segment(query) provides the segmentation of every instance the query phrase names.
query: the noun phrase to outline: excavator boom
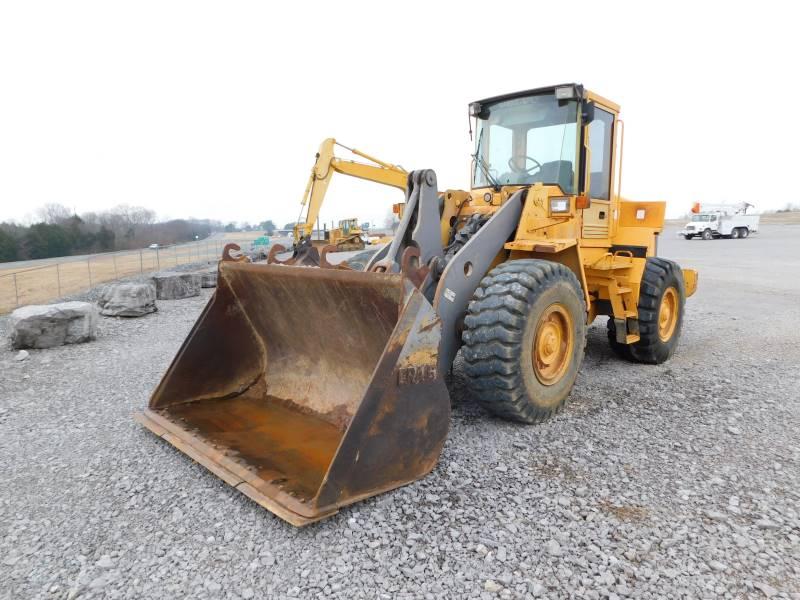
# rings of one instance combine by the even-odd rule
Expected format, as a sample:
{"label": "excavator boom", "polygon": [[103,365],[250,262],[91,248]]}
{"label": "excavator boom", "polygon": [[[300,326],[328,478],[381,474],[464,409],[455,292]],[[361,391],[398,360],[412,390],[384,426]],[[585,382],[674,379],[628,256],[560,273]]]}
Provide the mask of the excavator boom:
{"label": "excavator boom", "polygon": [[[297,222],[294,228],[294,242],[296,247],[304,239],[310,239],[333,174],[337,173],[390,186],[405,191],[407,183],[408,174],[402,167],[382,161],[366,153],[339,143],[333,138],[327,138],[320,145],[301,203],[301,214],[305,209],[305,219]],[[339,146],[370,162],[368,163],[342,159],[334,155],[335,146]]]}

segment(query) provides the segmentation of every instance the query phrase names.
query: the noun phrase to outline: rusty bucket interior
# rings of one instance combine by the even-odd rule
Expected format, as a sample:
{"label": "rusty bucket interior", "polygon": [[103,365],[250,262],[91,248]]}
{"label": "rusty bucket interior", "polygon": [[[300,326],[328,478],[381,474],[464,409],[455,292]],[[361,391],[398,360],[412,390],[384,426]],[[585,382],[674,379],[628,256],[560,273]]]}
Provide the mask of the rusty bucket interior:
{"label": "rusty bucket interior", "polygon": [[297,526],[334,514],[341,506],[421,478],[435,466],[447,433],[449,418],[449,398],[436,362],[440,332],[438,319],[429,303],[403,275],[237,262],[221,262],[217,290],[150,399],[149,408],[136,417],[141,423],[266,508]]}

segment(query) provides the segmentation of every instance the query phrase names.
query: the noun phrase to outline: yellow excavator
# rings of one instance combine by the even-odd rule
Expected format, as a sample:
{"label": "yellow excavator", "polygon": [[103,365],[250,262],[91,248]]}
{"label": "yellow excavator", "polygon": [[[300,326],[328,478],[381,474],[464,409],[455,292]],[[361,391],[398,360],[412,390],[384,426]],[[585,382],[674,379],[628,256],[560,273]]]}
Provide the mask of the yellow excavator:
{"label": "yellow excavator", "polygon": [[[293,232],[293,254],[289,264],[318,266],[320,261],[319,250],[314,246],[332,246],[332,251],[364,250],[365,245],[363,239],[364,232],[359,226],[357,219],[347,219],[339,222],[339,227],[329,231],[326,239],[312,240],[312,234],[333,174],[338,173],[386,185],[405,191],[407,182],[408,174],[402,167],[378,159],[357,149],[346,146],[338,142],[333,138],[327,138],[320,144],[301,202],[301,217],[295,225]],[[369,162],[363,162],[342,159],[334,154],[336,145]],[[272,248],[272,256],[285,252],[285,248],[280,245]]]}
{"label": "yellow excavator", "polygon": [[[460,349],[470,391],[489,412],[521,423],[540,423],[563,408],[583,361],[588,327],[599,315],[607,319],[608,344],[624,361],[661,364],[676,352],[684,319],[685,300],[697,289],[697,273],[658,255],[657,242],[664,223],[665,203],[629,200],[620,196],[623,129],[619,105],[576,84],[564,84],[487,98],[469,105],[476,131],[470,190],[439,190],[432,169],[408,173],[405,204],[397,234],[360,271],[321,263],[322,268],[250,263],[231,245],[223,252],[216,291],[138,419],[146,427],[270,511],[298,527],[329,516],[346,505],[412,482],[430,472],[438,461],[449,427],[450,399],[444,379]],[[309,184],[327,185],[324,171]],[[325,328],[323,337],[310,330],[318,322]]]}

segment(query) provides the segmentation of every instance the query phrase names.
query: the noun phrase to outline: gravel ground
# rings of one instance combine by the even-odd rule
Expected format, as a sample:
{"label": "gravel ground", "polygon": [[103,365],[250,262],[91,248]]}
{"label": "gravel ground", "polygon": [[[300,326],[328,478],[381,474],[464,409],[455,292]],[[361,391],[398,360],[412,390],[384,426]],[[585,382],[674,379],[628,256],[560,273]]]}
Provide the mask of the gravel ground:
{"label": "gravel ground", "polygon": [[210,598],[329,597],[348,598],[533,597],[638,598],[765,597],[800,598],[800,266],[800,226],[765,226],[760,236],[746,240],[686,241],[664,234],[660,253],[701,269],[699,292],[690,300],[681,344],[674,359],[661,366],[630,365],[615,358],[606,344],[604,318],[590,329],[586,358],[568,407],[553,421],[531,428],[490,418],[466,395],[458,364],[450,383],[454,409],[450,435],[438,467],[425,480],[347,508],[331,519],[298,531],[284,523],[133,422],[130,413],[142,408],[211,293],[181,301],[160,301],[158,313],[136,320],[102,319],[99,339],[92,343],[33,352],[21,363],[8,348],[0,349],[0,598]]}

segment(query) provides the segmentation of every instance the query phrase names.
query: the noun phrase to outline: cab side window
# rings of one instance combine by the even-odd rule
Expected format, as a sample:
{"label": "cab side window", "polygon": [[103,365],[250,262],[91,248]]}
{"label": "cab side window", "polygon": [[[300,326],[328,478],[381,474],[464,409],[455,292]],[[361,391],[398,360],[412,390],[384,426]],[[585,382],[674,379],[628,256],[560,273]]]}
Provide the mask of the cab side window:
{"label": "cab side window", "polygon": [[614,118],[612,114],[595,106],[594,118],[589,125],[589,145],[591,156],[591,174],[589,196],[596,199],[608,200],[610,195],[613,124]]}

